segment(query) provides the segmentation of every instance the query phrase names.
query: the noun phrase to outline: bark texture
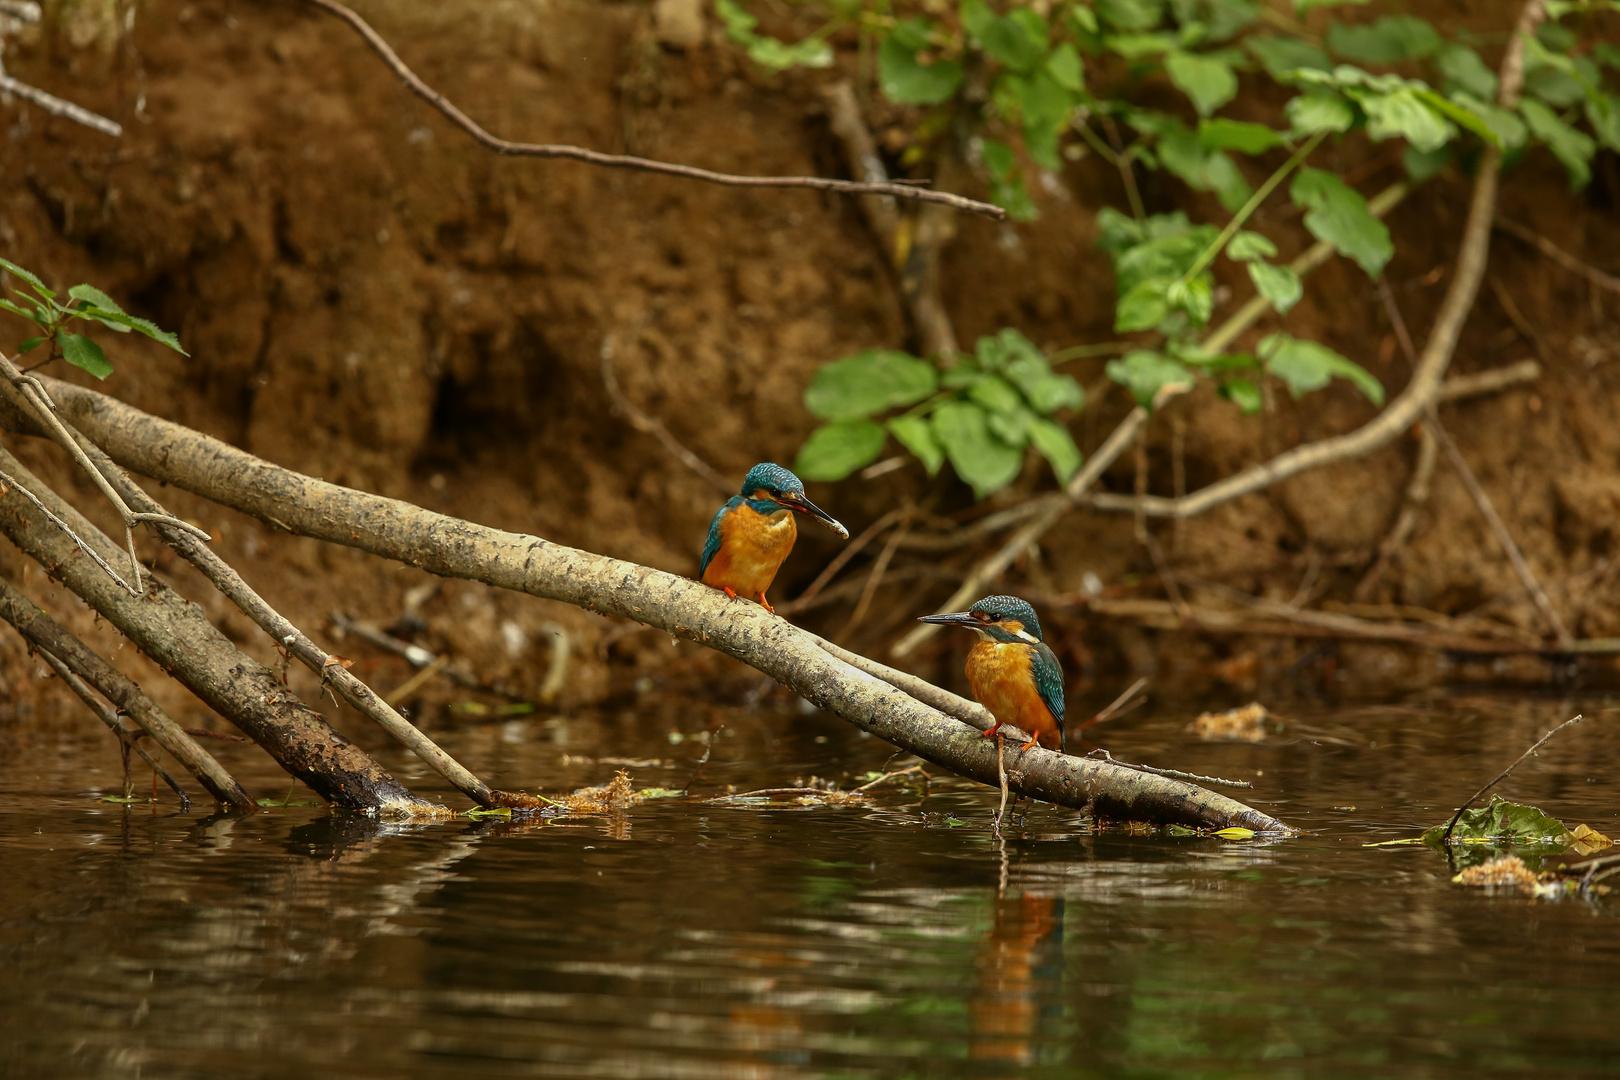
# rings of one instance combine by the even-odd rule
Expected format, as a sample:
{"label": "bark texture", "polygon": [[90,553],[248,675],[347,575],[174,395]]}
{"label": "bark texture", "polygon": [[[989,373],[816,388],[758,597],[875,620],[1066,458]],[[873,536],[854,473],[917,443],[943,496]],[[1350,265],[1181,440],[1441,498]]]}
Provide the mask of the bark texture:
{"label": "bark texture", "polygon": [[[726,653],[770,675],[815,704],[912,753],[986,784],[997,784],[996,748],[974,729],[826,652],[816,637],[744,600],[733,600],[694,581],[655,569],[430,512],[401,501],[360,492],[286,470],[196,431],[158,418],[88,389],[55,380],[44,380],[68,420],[121,465],[292,531],[398,560],[444,576],[471,579],[651,625]],[[1174,823],[1206,828],[1237,826],[1268,832],[1290,831],[1288,826],[1252,807],[1189,783],[1035,748],[1009,771],[1012,791],[1056,804],[1091,809],[1100,817]]]}
{"label": "bark texture", "polygon": [[[330,727],[320,715],[289,693],[269,669],[238,650],[207,618],[203,611],[160,581],[150,580],[142,597],[131,597],[80,551],[62,531],[42,519],[35,506],[15,490],[0,495],[0,531],[110,621],[164,669],[273,756],[282,767],[328,801],[346,808],[415,815],[447,812],[411,793],[368,755]],[[5,451],[0,449],[0,467],[30,489],[89,544],[110,560],[119,558],[122,550]]]}

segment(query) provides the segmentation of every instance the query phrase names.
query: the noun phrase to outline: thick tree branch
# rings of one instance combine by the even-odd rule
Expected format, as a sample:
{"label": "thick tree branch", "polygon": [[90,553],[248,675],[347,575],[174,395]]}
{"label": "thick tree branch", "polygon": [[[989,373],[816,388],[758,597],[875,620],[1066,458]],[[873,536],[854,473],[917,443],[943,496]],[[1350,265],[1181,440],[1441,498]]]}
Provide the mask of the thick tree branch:
{"label": "thick tree branch", "polygon": [[485,148],[501,155],[575,160],[599,166],[653,172],[732,187],[775,188],[803,188],[857,195],[879,195],[937,204],[1002,220],[1006,212],[997,206],[950,193],[890,182],[861,182],[809,176],[785,177],[742,176],[625,155],[612,155],[568,145],[513,142],[491,134],[440,93],[429,86],[405,64],[385,39],[355,12],[334,0],[303,0],[340,19],[354,29],[412,93],[416,94]]}
{"label": "thick tree branch", "polygon": [[[270,670],[236,648],[207,618],[202,610],[156,579],[149,580],[146,593],[132,599],[93,564],[58,530],[31,521],[36,508],[13,491],[0,495],[0,531],[130,638],[138,647],[218,713],[237,725],[289,772],[322,797],[343,807],[415,816],[442,816],[449,812],[410,793],[368,755],[332,729],[320,715],[291,695]],[[104,554],[114,546],[96,527],[42,484],[8,452],[0,448],[0,468],[39,491],[49,508]]]}
{"label": "thick tree branch", "polygon": [[[466,578],[635,620],[705,644],[759,669],[813,702],[889,742],[981,782],[996,783],[996,749],[974,729],[827,653],[813,636],[745,601],[728,599],[714,589],[665,572],[433,513],[403,502],[348,489],[286,470],[196,432],[86,389],[51,380],[48,385],[72,423],[119,464],[294,531],[401,561],[444,576]],[[1090,806],[1099,816],[1220,828],[1232,824],[1265,831],[1288,831],[1286,826],[1256,809],[1179,781],[1036,748],[1019,760],[1009,776],[1015,792],[1070,807]]]}
{"label": "thick tree branch", "polygon": [[138,686],[55,621],[10,583],[0,579],[0,617],[11,623],[28,642],[42,652],[54,657],[127,715],[195,777],[218,802],[249,807],[253,801],[230,774],[178,724],[145,695]]}

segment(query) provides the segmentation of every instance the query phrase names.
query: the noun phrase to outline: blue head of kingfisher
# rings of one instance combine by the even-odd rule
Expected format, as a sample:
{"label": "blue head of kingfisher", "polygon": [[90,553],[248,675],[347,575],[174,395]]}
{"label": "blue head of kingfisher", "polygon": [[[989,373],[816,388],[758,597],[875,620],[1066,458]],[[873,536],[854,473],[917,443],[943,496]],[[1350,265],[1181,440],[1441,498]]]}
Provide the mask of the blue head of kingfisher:
{"label": "blue head of kingfisher", "polygon": [[980,637],[969,654],[965,670],[974,697],[990,711],[996,722],[984,735],[995,736],[1004,723],[1018,728],[1031,736],[1023,747],[1024,751],[1037,744],[1061,752],[1064,746],[1064,683],[1062,670],[1054,652],[1044,643],[1038,619],[1031,604],[1017,597],[998,595],[983,598],[966,611],[923,616],[919,621],[969,627]]}
{"label": "blue head of kingfisher", "polygon": [[846,528],[807,499],[802,481],[788,469],[774,463],[760,463],[748,471],[739,494],[728,500],[713,517],[700,562],[699,580],[732,596],[756,597],[766,610],[774,612],[765,594],[797,538],[796,513],[812,517],[844,539],[848,537]]}

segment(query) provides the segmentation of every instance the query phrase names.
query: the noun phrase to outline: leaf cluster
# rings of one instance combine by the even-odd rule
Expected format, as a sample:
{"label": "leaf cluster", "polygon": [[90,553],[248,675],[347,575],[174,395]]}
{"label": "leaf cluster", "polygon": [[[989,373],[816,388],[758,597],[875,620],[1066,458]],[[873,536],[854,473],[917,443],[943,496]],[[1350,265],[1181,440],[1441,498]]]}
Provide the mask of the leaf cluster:
{"label": "leaf cluster", "polygon": [[897,350],[869,349],[826,365],[817,372],[803,395],[808,411],[827,422],[813,432],[798,455],[794,470],[805,479],[838,480],[878,459],[890,436],[919,460],[932,476],[947,462],[980,498],[1006,486],[1019,474],[1026,447],[1044,455],[1060,481],[1065,481],[1081,466],[1081,455],[1067,429],[1053,415],[1082,406],[1083,390],[1073,378],[1053,371],[1046,356],[1019,331],[1007,329],[979,339],[974,353],[943,367]]}
{"label": "leaf cluster", "polygon": [[14,299],[0,298],[0,308],[31,321],[40,332],[19,342],[16,353],[23,355],[48,342],[52,345],[52,358],[59,355],[69,363],[104,380],[114,370],[101,347],[87,336],[67,329],[76,320],[96,323],[119,333],[137,332],[185,355],[175,335],[144,319],[128,314],[104,292],[88,284],[74,285],[66,294],[72,303],[65,303],[33,273],[0,257],[0,268],[25,282],[34,295],[30,296],[16,289],[11,290]]}

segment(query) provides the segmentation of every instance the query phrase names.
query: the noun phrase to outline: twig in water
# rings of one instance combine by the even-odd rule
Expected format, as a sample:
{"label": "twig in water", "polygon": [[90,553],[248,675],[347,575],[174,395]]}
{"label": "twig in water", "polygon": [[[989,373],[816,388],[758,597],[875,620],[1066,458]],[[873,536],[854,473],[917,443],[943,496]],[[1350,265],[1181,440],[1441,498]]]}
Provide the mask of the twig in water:
{"label": "twig in water", "polygon": [[132,748],[153,770],[155,775],[174,791],[180,799],[182,810],[190,810],[189,797],[179,782],[138,740],[145,731],[131,731],[124,728],[113,709],[104,703],[85,682],[54,654],[42,648],[37,648],[38,653],[57,675],[118,738],[126,755]]}
{"label": "twig in water", "polygon": [[[90,111],[72,102],[63,99],[0,72],[0,92],[10,93],[29,101],[52,115],[70,120],[115,138],[122,137],[123,130],[120,124]],[[16,14],[8,10],[7,14]]]}
{"label": "twig in water", "polygon": [[616,409],[624,414],[634,428],[657,439],[669,454],[727,496],[735,494],[737,483],[728,480],[709,464],[678,441],[661,421],[644,412],[625,397],[619,384],[613,364],[615,349],[612,334],[604,342],[600,351],[600,368],[605,390]]}
{"label": "twig in water", "polygon": [[997,765],[1000,794],[1000,802],[993,820],[994,826],[998,832],[1005,812],[1009,793],[1009,788],[1004,756],[1006,736],[998,732],[996,736],[997,744]]}
{"label": "twig in water", "polygon": [[807,176],[766,177],[725,174],[695,167],[623,155],[612,155],[568,145],[513,142],[493,135],[417,76],[400,58],[384,38],[353,10],[333,0],[304,0],[342,20],[355,30],[412,93],[423,99],[482,146],[498,154],[510,156],[569,159],[604,167],[640,170],[733,187],[778,188],[804,188],[858,195],[880,195],[938,204],[1003,220],[1006,212],[997,206],[946,192],[889,182],[859,182]]}
{"label": "twig in water", "polygon": [[1176,770],[1123,762],[1116,759],[1105,749],[1100,748],[1090,752],[1089,757],[1098,757],[1110,763],[1126,768],[1193,782],[1220,785],[1236,788],[1252,789],[1252,783],[1245,781],[1237,781]]}
{"label": "twig in water", "polygon": [[1132,684],[1107,706],[1077,728],[1076,732],[1083,732],[1096,725],[1105,722],[1134,709],[1145,701],[1146,697],[1137,697],[1150,680],[1144,675]]}
{"label": "twig in water", "polygon": [[1505,779],[1525,760],[1532,755],[1545,743],[1561,730],[1582,720],[1582,714],[1578,714],[1545,734],[1516,760],[1493,779],[1476,792],[1457,809],[1441,838],[1442,845],[1448,843],[1461,814],[1474,802],[1498,783]]}
{"label": "twig in water", "polygon": [[923,764],[919,763],[900,769],[885,773],[873,780],[854,789],[855,792],[864,792],[877,785],[897,777],[913,773],[920,774],[923,778],[925,786],[931,775],[925,771]]}

